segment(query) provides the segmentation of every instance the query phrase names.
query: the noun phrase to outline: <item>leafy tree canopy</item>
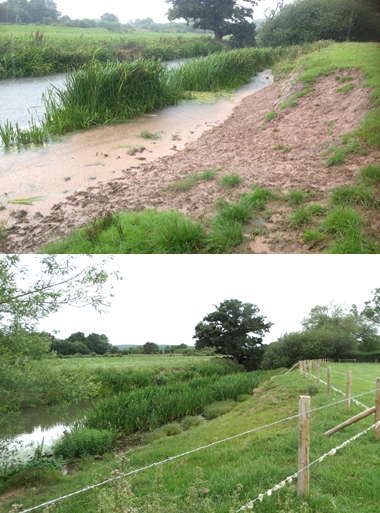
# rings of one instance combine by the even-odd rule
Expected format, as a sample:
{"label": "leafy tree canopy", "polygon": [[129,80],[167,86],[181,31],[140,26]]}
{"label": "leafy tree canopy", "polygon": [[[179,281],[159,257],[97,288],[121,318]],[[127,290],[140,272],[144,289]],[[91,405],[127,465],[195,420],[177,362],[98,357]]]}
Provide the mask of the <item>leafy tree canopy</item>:
{"label": "leafy tree canopy", "polygon": [[300,360],[307,359],[330,358],[353,358],[359,352],[365,352],[380,351],[380,337],[377,328],[370,319],[358,312],[357,308],[354,304],[349,308],[345,308],[339,305],[332,304],[328,306],[317,306],[312,309],[309,314],[302,322],[303,329],[298,332],[287,333],[274,342],[266,347],[262,363],[262,367],[266,369],[282,367],[289,367]]}
{"label": "leafy tree canopy", "polygon": [[294,45],[314,41],[331,39],[340,42],[348,40],[364,42],[380,40],[380,11],[379,4],[371,0],[355,0],[355,6],[353,0],[297,0],[292,3],[284,6],[272,13],[260,27],[259,35],[260,45],[272,47]]}
{"label": "leafy tree canopy", "polygon": [[168,12],[168,17],[170,21],[177,19],[185,19],[187,23],[192,22],[194,28],[199,28],[205,30],[212,30],[215,35],[215,39],[220,40],[226,35],[233,34],[239,24],[243,22],[245,30],[247,22],[253,17],[253,7],[257,4],[257,0],[246,0],[245,4],[250,4],[252,7],[244,7],[240,5],[237,0],[165,0],[173,5]]}
{"label": "leafy tree canopy", "polygon": [[266,317],[259,315],[259,307],[250,303],[244,303],[235,299],[230,299],[223,302],[218,306],[214,305],[217,309],[204,317],[202,322],[198,323],[195,329],[195,334],[193,338],[196,339],[195,346],[197,350],[206,347],[212,347],[216,348],[216,353],[227,355],[231,355],[235,361],[248,367],[253,368],[258,365],[261,357],[263,337],[270,329],[273,324],[265,321]]}
{"label": "leafy tree canopy", "polygon": [[115,23],[119,22],[119,21],[118,17],[114,14],[110,13],[106,12],[108,13],[104,13],[101,17],[101,20],[110,23]]}
{"label": "leafy tree canopy", "polygon": [[156,354],[160,353],[160,351],[159,347],[156,343],[150,342],[146,342],[142,347],[142,353],[145,354]]}

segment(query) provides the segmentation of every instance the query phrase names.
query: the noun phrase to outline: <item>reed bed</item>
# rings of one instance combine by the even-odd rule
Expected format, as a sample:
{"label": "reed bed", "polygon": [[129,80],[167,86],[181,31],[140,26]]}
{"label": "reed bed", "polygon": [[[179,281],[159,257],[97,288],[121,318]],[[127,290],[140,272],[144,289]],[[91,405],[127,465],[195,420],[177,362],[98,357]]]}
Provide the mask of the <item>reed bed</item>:
{"label": "reed bed", "polygon": [[228,399],[236,399],[239,395],[251,393],[252,389],[258,386],[263,376],[263,371],[235,374],[219,377],[197,378],[185,383],[179,383],[160,387],[152,386],[141,389],[128,394],[123,393],[110,399],[104,399],[88,412],[85,422],[85,427],[89,428],[117,430],[126,434],[131,434],[140,430],[147,430],[156,428],[165,423],[193,414],[201,413],[206,405],[216,401],[224,401]]}
{"label": "reed bed", "polygon": [[177,102],[182,93],[179,89],[175,91],[166,87],[165,80],[167,72],[166,66],[154,59],[147,60],[137,59],[130,63],[117,64],[109,61],[105,66],[96,61],[89,62],[79,71],[71,73],[66,80],[65,89],[50,88],[44,98],[46,110],[45,122],[50,132],[60,135],[72,130],[81,129],[126,120]]}
{"label": "reed bed", "polygon": [[263,49],[246,48],[232,51],[225,51],[187,63],[171,72],[169,79],[175,83],[180,83],[185,90],[192,91],[217,91],[228,88],[236,88],[250,81],[253,75],[263,68],[272,64],[271,53]]}

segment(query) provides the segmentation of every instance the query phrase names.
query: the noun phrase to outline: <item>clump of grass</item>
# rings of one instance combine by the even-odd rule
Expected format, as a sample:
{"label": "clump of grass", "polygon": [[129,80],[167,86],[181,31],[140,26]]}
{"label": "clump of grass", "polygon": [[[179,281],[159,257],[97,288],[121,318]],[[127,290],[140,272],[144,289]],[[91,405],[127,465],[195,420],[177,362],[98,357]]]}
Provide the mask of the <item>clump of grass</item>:
{"label": "clump of grass", "polygon": [[146,139],[156,140],[159,139],[159,134],[157,133],[153,133],[147,130],[143,130],[140,135],[142,137]]}
{"label": "clump of grass", "polygon": [[199,181],[210,181],[214,179],[216,175],[216,171],[210,170],[204,170],[203,172],[191,174],[187,176],[183,179],[173,183],[168,186],[167,189],[173,191],[184,191],[192,188],[196,186]]}
{"label": "clump of grass", "polygon": [[325,214],[326,212],[326,207],[324,207],[318,204],[311,204],[309,205],[308,206],[308,210],[312,217],[313,216],[321,216]]}
{"label": "clump of grass", "polygon": [[292,147],[290,146],[284,146],[283,144],[279,143],[272,148],[275,150],[282,150],[286,153],[291,151],[292,149]]}
{"label": "clump of grass", "polygon": [[372,164],[369,164],[361,169],[360,172],[360,178],[363,183],[368,186],[374,185],[376,183],[380,181],[380,166],[376,166]]}
{"label": "clump of grass", "polygon": [[298,205],[304,203],[307,198],[308,198],[308,194],[305,192],[301,190],[289,190],[287,194],[284,196],[284,200],[291,205]]}
{"label": "clump of grass", "polygon": [[355,85],[351,83],[337,89],[336,92],[341,92],[339,93],[345,94],[351,90],[354,86]]}
{"label": "clump of grass", "polygon": [[272,111],[267,114],[266,115],[264,119],[264,122],[268,122],[275,118],[277,114],[277,112],[276,111]]}
{"label": "clump of grass", "polygon": [[373,190],[367,187],[364,187],[360,185],[346,185],[341,187],[336,188],[331,192],[330,199],[332,205],[360,205],[364,207],[368,207],[373,206],[375,201],[374,194]]}
{"label": "clump of grass", "polygon": [[110,450],[113,442],[114,436],[112,432],[106,429],[99,430],[97,429],[83,429],[79,430],[75,429],[70,433],[65,435],[58,441],[54,447],[54,454],[67,460],[71,460],[91,455],[100,455]]}
{"label": "clump of grass", "polygon": [[106,220],[100,220],[71,234],[65,238],[49,244],[42,249],[46,253],[108,253],[128,254],[141,253],[145,254],[156,253],[194,253],[200,251],[206,245],[206,232],[204,226],[200,223],[189,219],[176,211],[158,212],[151,210],[146,210],[145,212],[139,213],[128,212],[109,216]]}
{"label": "clump of grass", "polygon": [[231,222],[238,222],[243,224],[247,222],[251,218],[252,214],[252,209],[244,203],[240,202],[233,202],[229,203],[225,202],[220,204],[217,208],[217,215],[216,220],[228,223]]}
{"label": "clump of grass", "polygon": [[351,234],[356,231],[361,229],[364,226],[365,222],[362,216],[357,211],[350,207],[344,206],[335,206],[323,222],[321,228],[325,233],[334,234]]}
{"label": "clump of grass", "polygon": [[226,175],[221,178],[220,182],[219,182],[221,186],[228,188],[230,188],[237,187],[242,181],[242,179],[240,175],[236,174],[232,173],[234,174]]}
{"label": "clump of grass", "polygon": [[298,92],[293,95],[290,99],[283,103],[279,106],[280,110],[283,110],[289,107],[293,107],[298,105],[298,103],[297,99],[302,97],[306,95],[310,90],[310,86],[304,86],[301,91]]}
{"label": "clump of grass", "polygon": [[228,252],[233,248],[240,244],[243,240],[243,223],[236,221],[231,221],[227,222],[218,216],[212,221],[212,229],[208,235],[207,252],[214,253],[224,253]]}
{"label": "clump of grass", "polygon": [[262,211],[265,209],[267,201],[275,198],[274,194],[268,189],[262,188],[257,188],[252,192],[243,192],[239,201],[245,206],[253,211]]}
{"label": "clump of grass", "polygon": [[316,243],[321,242],[323,241],[325,237],[324,236],[320,231],[316,230],[305,230],[302,235],[302,237],[305,243]]}
{"label": "clump of grass", "polygon": [[346,155],[347,154],[343,151],[338,151],[340,152],[335,153],[328,158],[325,163],[326,167],[339,166],[344,162]]}
{"label": "clump of grass", "polygon": [[342,83],[351,81],[356,80],[356,78],[351,76],[344,76],[342,77],[336,76],[335,79]]}
{"label": "clump of grass", "polygon": [[204,171],[200,173],[199,178],[201,180],[210,181],[214,179],[216,175],[216,172],[212,170],[204,170]]}
{"label": "clump of grass", "polygon": [[309,210],[302,206],[303,207],[299,208],[290,214],[289,217],[290,224],[293,226],[300,226],[309,223],[312,218],[311,214],[310,214]]}

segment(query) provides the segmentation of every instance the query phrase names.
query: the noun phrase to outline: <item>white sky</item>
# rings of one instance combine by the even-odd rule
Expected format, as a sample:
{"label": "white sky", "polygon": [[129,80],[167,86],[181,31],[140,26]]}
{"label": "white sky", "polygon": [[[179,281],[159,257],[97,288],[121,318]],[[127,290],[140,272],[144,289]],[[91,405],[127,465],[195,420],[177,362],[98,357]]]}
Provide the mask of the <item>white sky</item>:
{"label": "white sky", "polygon": [[[96,19],[106,12],[108,12],[116,15],[122,23],[126,23],[131,19],[144,19],[148,17],[152,18],[157,23],[163,23],[167,22],[166,14],[171,5],[162,0],[142,0],[137,2],[121,0],[109,0],[105,2],[101,0],[56,0],[57,8],[63,15],[67,15],[73,19],[80,19],[85,18]],[[260,0],[254,10],[254,18],[259,19],[264,18],[264,9],[269,7],[272,8],[277,5],[277,0]],[[285,3],[290,3],[290,0],[285,0]],[[243,1],[241,5],[247,5]]]}
{"label": "white sky", "polygon": [[47,331],[60,330],[58,338],[65,338],[75,332],[107,334],[112,344],[143,344],[148,341],[166,345],[186,344],[193,345],[194,326],[207,314],[215,310],[213,306],[228,298],[256,304],[262,314],[274,325],[264,341],[269,343],[285,332],[299,330],[301,319],[307,315],[312,307],[333,302],[350,305],[354,303],[361,309],[366,301],[372,298],[371,291],[380,286],[378,278],[379,257],[374,255],[155,255],[117,255],[108,267],[120,271],[125,280],[116,283],[111,307],[108,314],[98,315],[91,308],[79,309],[65,307],[61,311],[40,323],[39,328]]}

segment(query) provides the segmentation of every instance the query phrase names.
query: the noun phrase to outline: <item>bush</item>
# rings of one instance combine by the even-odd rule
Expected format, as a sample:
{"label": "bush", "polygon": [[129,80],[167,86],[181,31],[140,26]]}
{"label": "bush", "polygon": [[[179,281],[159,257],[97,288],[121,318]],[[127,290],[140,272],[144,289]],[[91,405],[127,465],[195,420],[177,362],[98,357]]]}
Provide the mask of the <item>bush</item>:
{"label": "bush", "polygon": [[74,430],[69,434],[62,437],[57,443],[54,448],[54,452],[55,456],[60,456],[65,459],[70,460],[90,455],[99,455],[108,451],[112,448],[113,438],[114,438],[112,432],[108,430],[86,429]]}

